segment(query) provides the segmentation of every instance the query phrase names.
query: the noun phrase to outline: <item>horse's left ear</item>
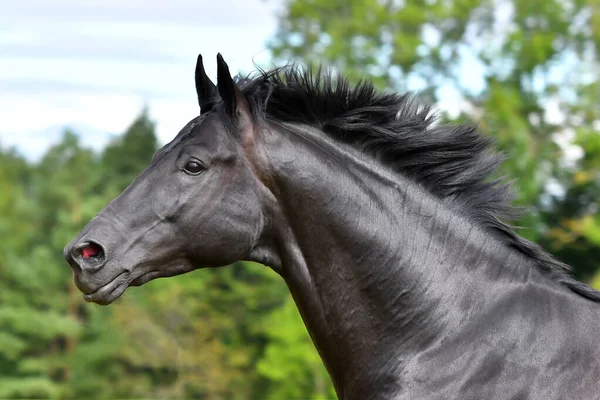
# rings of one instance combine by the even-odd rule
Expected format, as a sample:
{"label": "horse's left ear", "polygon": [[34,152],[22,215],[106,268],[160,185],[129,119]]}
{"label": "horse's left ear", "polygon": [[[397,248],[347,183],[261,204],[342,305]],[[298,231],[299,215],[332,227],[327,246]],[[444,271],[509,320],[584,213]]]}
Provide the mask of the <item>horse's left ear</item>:
{"label": "horse's left ear", "polygon": [[227,112],[232,118],[240,129],[248,127],[251,122],[251,114],[250,105],[241,91],[232,78],[228,67],[220,53],[217,56],[217,65],[218,69],[217,74],[217,85],[218,91]]}
{"label": "horse's left ear", "polygon": [[205,71],[203,64],[202,56],[199,53],[195,70],[195,83],[200,109],[200,115],[210,111],[212,107],[218,100],[218,94],[217,89],[213,82],[208,77]]}

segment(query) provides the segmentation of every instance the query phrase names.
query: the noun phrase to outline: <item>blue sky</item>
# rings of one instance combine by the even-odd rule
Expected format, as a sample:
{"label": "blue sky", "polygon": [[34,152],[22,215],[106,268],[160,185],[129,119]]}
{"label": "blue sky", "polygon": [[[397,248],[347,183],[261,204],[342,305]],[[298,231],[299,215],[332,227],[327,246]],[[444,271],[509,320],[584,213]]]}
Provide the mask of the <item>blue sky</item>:
{"label": "blue sky", "polygon": [[[123,132],[144,106],[148,106],[151,118],[155,121],[159,140],[166,144],[198,111],[193,80],[195,62],[198,52],[203,54],[208,74],[214,79],[216,74],[216,54],[221,51],[233,72],[252,72],[254,63],[264,67],[272,67],[266,43],[276,31],[276,15],[282,0],[3,0],[0,9],[0,147],[13,146],[34,161],[53,143],[59,141],[65,127],[71,127],[80,134],[85,145],[101,149],[111,137]],[[482,72],[475,61],[467,57],[458,70],[463,85],[476,88],[482,85]],[[464,106],[454,88],[442,85],[438,107],[453,114]],[[555,100],[546,104],[548,116],[561,117]],[[501,26],[508,26],[505,20]]]}
{"label": "blue sky", "polygon": [[253,70],[253,62],[266,67],[271,65],[265,42],[275,33],[277,0],[171,0],[167,1],[145,0],[20,0],[3,2],[0,14],[0,146],[15,146],[30,159],[37,159],[51,143],[58,141],[64,126],[70,126],[82,134],[82,140],[86,145],[100,148],[114,135],[122,132],[146,104],[149,108],[151,117],[156,123],[158,137],[161,142],[169,141],[186,122],[198,113],[193,81],[196,55],[202,52],[209,76],[216,77],[216,54],[221,51],[233,72],[249,72]]}

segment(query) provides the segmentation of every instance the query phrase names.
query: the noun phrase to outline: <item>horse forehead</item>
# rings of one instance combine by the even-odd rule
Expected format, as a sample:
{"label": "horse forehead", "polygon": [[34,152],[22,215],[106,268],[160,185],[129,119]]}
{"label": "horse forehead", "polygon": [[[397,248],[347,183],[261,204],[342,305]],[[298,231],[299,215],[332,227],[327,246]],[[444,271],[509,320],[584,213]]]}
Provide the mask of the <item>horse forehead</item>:
{"label": "horse forehead", "polygon": [[222,138],[226,136],[226,129],[218,114],[216,113],[210,113],[207,117],[195,122],[190,129],[191,134],[189,140],[210,138]]}
{"label": "horse forehead", "polygon": [[168,153],[177,148],[192,144],[198,144],[202,143],[207,144],[216,144],[220,143],[225,139],[224,128],[217,118],[206,118],[206,115],[202,115],[192,120],[183,128],[181,130],[174,139],[163,147],[160,151],[160,153],[164,154]]}

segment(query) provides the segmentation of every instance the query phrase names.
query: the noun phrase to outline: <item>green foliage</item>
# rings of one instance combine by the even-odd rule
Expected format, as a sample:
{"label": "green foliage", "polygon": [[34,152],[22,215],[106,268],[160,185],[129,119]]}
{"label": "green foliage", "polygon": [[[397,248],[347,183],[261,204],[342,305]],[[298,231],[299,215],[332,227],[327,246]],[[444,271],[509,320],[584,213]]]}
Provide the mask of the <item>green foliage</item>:
{"label": "green foliage", "polygon": [[[542,242],[555,252],[559,257],[567,262],[577,266],[577,274],[584,279],[590,279],[596,274],[592,281],[593,286],[600,289],[600,275],[598,262],[600,251],[600,215],[599,211],[600,203],[600,133],[590,124],[578,123],[573,127],[574,143],[583,150],[582,155],[577,164],[576,168],[569,168],[562,171],[562,182],[565,189],[565,195],[555,200],[553,206],[544,214],[550,226]],[[600,109],[597,105],[597,100],[600,95],[600,81],[580,89],[581,102],[573,107],[574,114],[573,118],[588,121],[596,121],[596,128],[600,119]]]}
{"label": "green foliage", "polygon": [[157,149],[157,141],[154,130],[154,123],[148,118],[147,109],[144,109],[122,136],[115,138],[107,147],[103,153],[101,163],[103,167],[102,184],[102,189],[110,188],[115,195],[124,190],[133,180],[150,162],[154,153]]}
{"label": "green foliage", "polygon": [[269,341],[265,349],[264,357],[257,363],[258,372],[272,382],[268,399],[309,399],[318,400],[335,398],[335,393],[320,359],[306,330],[300,328],[303,324],[296,306],[291,297],[288,298],[281,308],[276,309],[265,318],[262,325],[265,334]]}

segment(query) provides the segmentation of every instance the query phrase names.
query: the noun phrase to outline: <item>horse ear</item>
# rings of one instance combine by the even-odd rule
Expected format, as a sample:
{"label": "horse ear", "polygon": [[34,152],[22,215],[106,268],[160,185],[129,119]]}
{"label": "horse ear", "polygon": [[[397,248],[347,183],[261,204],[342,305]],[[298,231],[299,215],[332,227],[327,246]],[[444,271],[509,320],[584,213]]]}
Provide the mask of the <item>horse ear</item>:
{"label": "horse ear", "polygon": [[220,52],[217,56],[217,64],[218,70],[217,74],[218,84],[218,91],[226,110],[230,116],[234,118],[238,126],[244,126],[251,121],[251,113],[249,104],[242,92],[233,80],[230,73],[228,66],[225,62]]}
{"label": "horse ear", "polygon": [[201,54],[199,54],[197,60],[195,72],[195,82],[198,100],[201,111],[200,113],[203,114],[211,110],[212,106],[218,101],[218,95],[217,88],[207,75],[204,68]]}

